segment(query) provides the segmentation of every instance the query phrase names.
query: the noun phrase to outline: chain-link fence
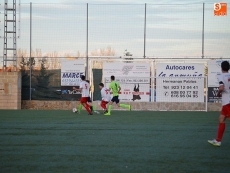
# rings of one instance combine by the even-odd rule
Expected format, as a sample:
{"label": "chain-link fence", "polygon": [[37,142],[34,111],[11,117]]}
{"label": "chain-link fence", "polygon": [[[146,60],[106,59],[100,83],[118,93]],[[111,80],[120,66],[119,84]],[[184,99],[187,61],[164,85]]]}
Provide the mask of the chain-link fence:
{"label": "chain-link fence", "polygon": [[[207,59],[214,58],[229,58],[230,52],[229,46],[230,34],[229,28],[230,24],[229,16],[214,16],[214,9],[212,3],[157,4],[85,4],[80,3],[74,4],[60,4],[22,3],[17,5],[18,10],[17,15],[17,69],[22,71],[23,99],[37,99],[58,100],[62,99],[61,88],[61,60],[71,58],[86,58],[86,75],[92,78],[92,70],[100,76],[103,62],[108,61],[123,61],[124,59],[133,61],[138,59],[145,58],[141,61],[161,61],[194,62],[199,60],[206,64]],[[0,46],[3,48],[4,9],[4,3],[0,4],[0,36],[2,39]],[[0,71],[3,70],[2,65],[3,49],[0,50]],[[7,71],[11,70],[12,65],[8,62]],[[13,56],[9,54],[8,57]]]}
{"label": "chain-link fence", "polygon": [[[17,54],[19,57],[23,56],[54,57],[52,56],[63,57],[111,56],[118,56],[131,55],[134,57],[152,57],[156,58],[187,57],[207,57],[228,58],[230,53],[228,46],[230,35],[229,27],[230,23],[229,16],[214,16],[214,9],[212,3],[172,4],[77,4],[43,4],[35,3],[27,4],[23,3],[18,6],[17,21]],[[1,28],[0,36],[3,38],[4,22],[4,3],[1,3],[0,8],[0,30]],[[3,49],[0,48],[0,56],[3,56]],[[3,48],[3,39],[1,40],[0,45]]]}
{"label": "chain-link fence", "polygon": [[[71,60],[83,60],[86,66],[86,58],[82,57],[80,58],[68,58],[64,57],[62,58],[55,57],[49,58],[40,57],[30,58],[20,57],[20,65],[19,67],[22,74],[22,100],[74,100],[77,98],[71,97],[66,97],[65,93],[63,93],[61,82],[62,78],[62,62],[71,62]],[[210,59],[142,59],[142,58],[130,60],[130,58],[126,59],[120,58],[95,58],[91,57],[87,60],[89,61],[88,67],[85,71],[89,74],[87,79],[90,81],[91,89],[91,95],[94,100],[99,100],[101,96],[100,95],[100,91],[98,87],[98,83],[103,82],[103,69],[104,63],[109,63],[111,62],[116,63],[120,62],[124,64],[137,63],[146,63],[150,64],[150,76],[155,78],[156,74],[157,64],[162,63],[180,63],[191,64],[198,63],[203,65],[204,69],[204,75],[207,76],[208,72],[207,61]],[[70,93],[66,93],[67,95],[76,94],[73,89],[70,85],[65,92],[72,92]]]}

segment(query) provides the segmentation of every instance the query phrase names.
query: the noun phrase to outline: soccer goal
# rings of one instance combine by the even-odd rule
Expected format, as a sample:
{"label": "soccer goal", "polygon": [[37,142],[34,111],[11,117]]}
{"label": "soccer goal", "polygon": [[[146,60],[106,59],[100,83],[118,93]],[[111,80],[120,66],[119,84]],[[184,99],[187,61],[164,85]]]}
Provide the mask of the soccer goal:
{"label": "soccer goal", "polygon": [[[164,111],[207,111],[207,77],[155,77],[149,78],[127,77],[116,77],[116,81],[120,83],[121,89],[119,97],[121,102],[131,102],[133,110],[141,110]],[[105,87],[109,87],[110,82],[110,78],[104,78]]]}

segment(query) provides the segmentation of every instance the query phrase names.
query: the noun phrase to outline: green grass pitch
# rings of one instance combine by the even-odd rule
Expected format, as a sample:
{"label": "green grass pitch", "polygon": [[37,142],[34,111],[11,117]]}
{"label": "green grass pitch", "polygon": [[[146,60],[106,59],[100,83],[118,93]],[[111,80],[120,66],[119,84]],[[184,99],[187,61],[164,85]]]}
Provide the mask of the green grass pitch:
{"label": "green grass pitch", "polygon": [[88,115],[83,110],[82,114],[75,114],[70,111],[59,111],[61,110],[47,111],[21,110],[20,111],[0,110],[0,173],[16,173],[20,172],[25,173],[93,173],[164,173],[226,173],[230,173],[230,124],[227,120],[226,130],[223,139],[221,147],[215,147],[210,145],[206,140],[215,138],[218,122],[219,112],[177,112],[117,111],[112,112],[111,116],[105,116],[101,114],[96,114],[92,116]]}

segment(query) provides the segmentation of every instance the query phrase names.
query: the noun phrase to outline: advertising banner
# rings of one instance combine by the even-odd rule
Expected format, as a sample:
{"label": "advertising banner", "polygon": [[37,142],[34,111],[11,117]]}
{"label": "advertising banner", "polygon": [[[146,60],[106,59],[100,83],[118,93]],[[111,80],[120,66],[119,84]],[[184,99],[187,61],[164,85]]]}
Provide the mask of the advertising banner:
{"label": "advertising banner", "polygon": [[221,99],[216,96],[216,95],[218,91],[219,86],[218,79],[218,75],[221,74],[221,65],[222,61],[230,61],[228,60],[224,60],[221,59],[217,60],[209,60],[208,63],[208,102],[221,102]]}
{"label": "advertising banner", "polygon": [[156,102],[204,102],[204,65],[202,64],[198,64],[176,63],[158,63],[156,66]]}
{"label": "advertising banner", "polygon": [[104,63],[103,66],[103,76],[105,85],[108,89],[111,81],[110,78],[112,75],[115,76],[115,80],[120,83],[121,89],[121,91],[119,97],[121,101],[127,101],[144,102],[149,101],[150,97],[150,64],[146,63],[125,63],[115,62],[113,63]]}
{"label": "advertising banner", "polygon": [[65,60],[67,61],[62,61],[61,66],[61,87],[62,99],[67,100],[80,100],[81,94],[80,92],[76,91],[73,90],[73,87],[79,88],[80,83],[81,81],[80,77],[85,74],[85,60]]}

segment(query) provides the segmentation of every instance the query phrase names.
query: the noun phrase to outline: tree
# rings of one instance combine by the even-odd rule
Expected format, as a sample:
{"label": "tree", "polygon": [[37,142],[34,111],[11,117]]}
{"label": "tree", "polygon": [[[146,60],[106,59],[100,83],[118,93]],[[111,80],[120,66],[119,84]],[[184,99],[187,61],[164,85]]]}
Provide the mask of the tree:
{"label": "tree", "polygon": [[23,56],[20,63],[21,76],[22,78],[21,82],[22,80],[22,88],[27,87],[25,88],[29,88],[30,86],[30,77],[27,71],[27,66],[28,68],[29,61],[26,61],[26,60]]}
{"label": "tree", "polygon": [[[22,100],[28,100],[30,97],[30,89],[31,91],[30,84],[30,80],[33,78],[30,78],[30,74],[32,77],[32,70],[35,64],[35,62],[34,58],[29,59],[22,56],[21,59],[20,65],[21,77],[21,84],[22,88],[21,92]],[[31,67],[31,75],[28,70],[29,69],[30,69]],[[31,61],[31,65],[30,67],[30,63]]]}
{"label": "tree", "polygon": [[[26,58],[22,56],[21,58],[20,67],[21,74],[22,78],[22,87],[29,87],[30,80],[30,76],[29,72],[30,73],[29,71],[31,67],[31,74],[34,69],[35,64],[35,60],[32,56],[32,58]],[[32,74],[31,75],[32,77]]]}
{"label": "tree", "polygon": [[78,59],[78,58],[68,53],[65,53],[64,55],[65,59],[70,60],[74,60]]}
{"label": "tree", "polygon": [[102,48],[95,50],[91,52],[91,56],[114,56],[115,54],[114,48],[113,50],[109,45],[107,48]]}
{"label": "tree", "polygon": [[20,63],[21,79],[21,99],[24,100],[29,100],[30,96],[30,77],[27,71],[26,72],[27,63],[24,57],[23,56]]}
{"label": "tree", "polygon": [[36,64],[35,58],[33,57],[29,58],[27,59],[29,59],[27,65],[29,70],[31,67],[31,73],[34,69]]}
{"label": "tree", "polygon": [[[95,50],[90,53],[91,56],[106,56],[104,57],[109,56],[114,56],[115,54],[115,50],[113,49],[109,46],[106,48],[102,48]],[[97,68],[101,69],[103,66],[103,62],[100,60],[94,60],[92,66],[93,68]]]}
{"label": "tree", "polygon": [[49,65],[49,69],[60,69],[61,67],[61,63],[59,58],[58,57],[58,52],[56,51],[52,51],[54,52],[48,53],[47,52],[46,57],[49,57],[49,63],[48,61]]}
{"label": "tree", "polygon": [[53,74],[52,73],[48,74],[46,68],[45,63],[46,65],[47,60],[46,58],[42,58],[41,62],[41,66],[40,73],[36,76],[37,84],[37,90],[41,91],[41,92],[45,93],[47,92],[49,88],[50,78]]}

